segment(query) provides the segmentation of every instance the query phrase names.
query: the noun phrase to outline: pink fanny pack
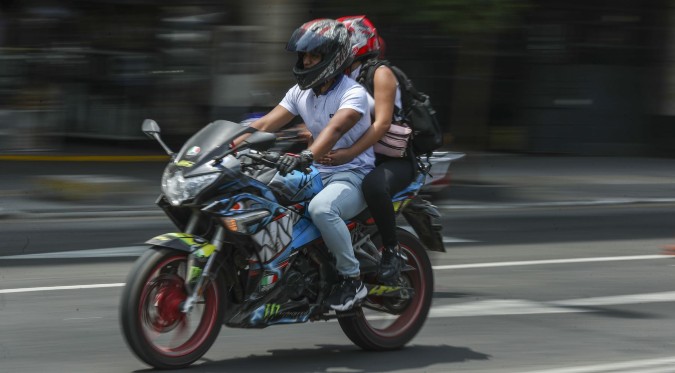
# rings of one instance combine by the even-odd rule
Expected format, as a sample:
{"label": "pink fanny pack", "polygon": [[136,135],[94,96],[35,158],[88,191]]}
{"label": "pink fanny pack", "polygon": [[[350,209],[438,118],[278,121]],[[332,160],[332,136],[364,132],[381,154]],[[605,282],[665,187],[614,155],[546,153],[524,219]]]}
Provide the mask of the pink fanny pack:
{"label": "pink fanny pack", "polygon": [[374,144],[373,148],[376,153],[392,157],[404,157],[412,131],[411,128],[404,124],[396,124],[392,123],[388,131],[378,142]]}

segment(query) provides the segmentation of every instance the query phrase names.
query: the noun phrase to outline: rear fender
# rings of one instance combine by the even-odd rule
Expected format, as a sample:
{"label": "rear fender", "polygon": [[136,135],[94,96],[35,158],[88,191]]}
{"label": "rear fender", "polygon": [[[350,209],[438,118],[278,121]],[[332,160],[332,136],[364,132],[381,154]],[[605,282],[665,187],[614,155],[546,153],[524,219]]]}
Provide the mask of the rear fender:
{"label": "rear fender", "polygon": [[147,241],[145,243],[155,246],[163,247],[186,252],[191,253],[199,251],[198,256],[203,257],[209,257],[215,250],[215,246],[210,243],[205,239],[195,235],[184,233],[167,233],[155,237]]}

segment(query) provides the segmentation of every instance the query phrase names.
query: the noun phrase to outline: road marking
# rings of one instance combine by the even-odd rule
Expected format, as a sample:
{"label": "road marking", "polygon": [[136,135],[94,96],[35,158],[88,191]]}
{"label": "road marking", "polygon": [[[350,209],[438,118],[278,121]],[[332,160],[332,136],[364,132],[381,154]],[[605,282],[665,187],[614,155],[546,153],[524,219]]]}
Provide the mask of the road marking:
{"label": "road marking", "polygon": [[65,321],[82,320],[103,319],[102,318],[104,317],[79,317],[75,318],[68,318],[62,319]]}
{"label": "road marking", "polygon": [[598,311],[588,307],[610,306],[649,303],[662,303],[675,302],[675,292],[668,292],[650,293],[574,299],[542,302],[518,299],[487,300],[440,306],[433,307],[430,311],[429,317],[469,317],[507,315],[544,314],[553,313],[573,313],[594,312]]}
{"label": "road marking", "polygon": [[552,302],[551,303],[559,306],[584,307],[591,307],[618,304],[632,304],[647,303],[675,301],[675,291],[673,292],[669,292],[647,293],[615,296],[608,296],[589,298],[583,298]]}
{"label": "road marking", "polygon": [[572,313],[591,312],[591,310],[578,309],[561,307],[540,302],[516,299],[509,300],[488,300],[432,307],[429,314],[429,318],[466,317],[501,316],[510,315],[544,314],[555,313]]}
{"label": "road marking", "polygon": [[[673,255],[643,255],[641,256],[599,257],[525,261],[480,263],[433,266],[433,270],[462,269],[537,265],[591,262],[614,261],[668,259],[673,259]],[[65,257],[71,258],[94,257],[129,256],[137,256],[148,248],[144,246],[133,246],[128,247],[105,249],[74,251],[55,253],[21,255],[0,257],[0,259],[50,258]],[[115,283],[111,284],[98,284],[43,287],[8,289],[0,289],[0,294],[45,291],[99,288],[124,286],[124,283]],[[649,301],[645,298],[639,298],[638,302]],[[609,301],[616,297],[607,297]],[[645,297],[638,293],[637,297]],[[660,297],[656,294],[656,298]],[[622,301],[626,301],[624,297]]]}
{"label": "road marking", "polygon": [[0,259],[6,260],[33,259],[39,259],[88,258],[128,257],[136,257],[142,255],[146,250],[147,252],[149,246],[135,246],[111,248],[67,251],[33,254],[27,254],[7,256],[0,257]]}
{"label": "road marking", "polygon": [[26,288],[4,289],[0,289],[0,294],[19,293],[33,292],[46,291],[69,290],[89,289],[98,288],[102,288],[121,287],[125,285],[124,283],[110,283],[108,284],[99,284],[77,285],[62,286],[40,287]]}
{"label": "road marking", "polygon": [[635,260],[673,259],[673,255],[642,255],[640,256],[629,256],[607,257],[596,257],[582,258],[560,259],[540,260],[526,261],[499,262],[485,263],[478,263],[466,264],[433,266],[433,270],[458,269],[483,268],[497,267],[518,266],[557,264],[579,263],[590,262],[622,261]]}
{"label": "road marking", "polygon": [[443,243],[466,243],[479,242],[479,241],[454,237],[448,237],[444,236],[443,239]]}
{"label": "road marking", "polygon": [[[601,364],[573,367],[548,369],[532,371],[527,371],[524,373],[592,373],[611,372],[616,373],[622,371],[628,373],[640,373],[673,372],[673,364],[675,364],[675,357],[669,357],[667,358],[661,358],[640,360],[636,360],[614,363]],[[523,372],[521,369],[517,372]],[[641,370],[635,370],[642,368]]]}
{"label": "road marking", "polygon": [[[675,292],[662,292],[658,293],[633,294],[613,296],[573,299],[543,302],[518,299],[492,300],[487,300],[457,304],[446,305],[431,307],[428,318],[469,317],[517,315],[563,313],[573,313],[598,312],[593,309],[583,307],[592,307],[633,304],[675,302]],[[44,291],[73,290],[100,288],[124,287],[125,283],[113,283],[109,284],[100,284],[42,287],[9,289],[0,289],[0,294],[35,292]],[[387,318],[386,316],[373,316],[367,318],[371,320]]]}
{"label": "road marking", "polygon": [[531,202],[495,203],[468,204],[462,203],[457,203],[450,200],[442,201],[435,204],[439,209],[455,210],[512,209],[547,207],[573,207],[596,206],[628,205],[633,204],[668,203],[675,203],[675,198],[613,198],[609,199],[578,200],[568,201],[559,201]]}

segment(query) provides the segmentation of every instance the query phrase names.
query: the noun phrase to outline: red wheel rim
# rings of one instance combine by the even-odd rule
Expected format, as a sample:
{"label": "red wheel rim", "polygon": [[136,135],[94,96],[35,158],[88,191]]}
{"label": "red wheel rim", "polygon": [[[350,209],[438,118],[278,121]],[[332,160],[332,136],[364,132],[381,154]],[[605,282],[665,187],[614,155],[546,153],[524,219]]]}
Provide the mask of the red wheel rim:
{"label": "red wheel rim", "polygon": [[[215,325],[219,303],[219,290],[213,280],[206,285],[199,303],[192,312],[185,314],[179,309],[187,296],[184,285],[185,271],[187,263],[186,255],[175,255],[164,260],[157,265],[146,280],[141,294],[138,311],[139,324],[143,332],[144,338],[153,349],[168,357],[178,357],[190,354],[199,348],[206,340]],[[162,273],[167,270],[173,271],[168,273]]]}
{"label": "red wheel rim", "polygon": [[[408,300],[408,305],[403,312],[397,315],[392,315],[394,318],[391,323],[383,327],[378,327],[373,324],[364,313],[363,308],[358,311],[361,315],[366,327],[374,334],[384,338],[392,338],[407,332],[412,325],[419,317],[425,308],[424,301],[428,291],[427,284],[419,269],[422,265],[421,260],[408,247],[401,244],[400,247],[405,253],[408,259],[407,264],[415,269],[403,272],[400,276],[408,283],[405,285],[414,289],[414,294],[412,299]],[[372,303],[381,304],[379,300],[373,298]]]}

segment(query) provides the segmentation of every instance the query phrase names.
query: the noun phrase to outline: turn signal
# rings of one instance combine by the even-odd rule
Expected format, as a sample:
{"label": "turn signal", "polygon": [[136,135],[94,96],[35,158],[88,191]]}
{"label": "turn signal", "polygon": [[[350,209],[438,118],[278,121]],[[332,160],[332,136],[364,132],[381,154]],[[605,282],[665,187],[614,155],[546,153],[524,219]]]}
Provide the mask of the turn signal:
{"label": "turn signal", "polygon": [[251,234],[256,233],[254,230],[254,226],[266,217],[270,216],[270,212],[265,210],[258,210],[227,217],[220,218],[224,227],[230,231],[245,234]]}

